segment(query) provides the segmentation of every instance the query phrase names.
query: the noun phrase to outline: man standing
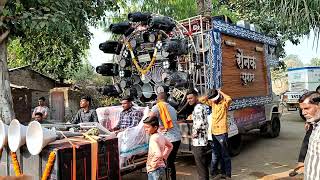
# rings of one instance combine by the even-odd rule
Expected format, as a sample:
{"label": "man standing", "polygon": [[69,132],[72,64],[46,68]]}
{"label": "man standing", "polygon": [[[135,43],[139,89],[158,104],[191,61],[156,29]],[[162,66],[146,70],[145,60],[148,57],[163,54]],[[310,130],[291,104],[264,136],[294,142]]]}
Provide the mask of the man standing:
{"label": "man standing", "polygon": [[176,111],[170,104],[166,102],[167,98],[166,94],[163,92],[158,94],[157,100],[157,104],[154,106],[152,108],[149,116],[154,116],[158,117],[161,121],[159,121],[159,130],[165,137],[169,139],[169,140],[173,145],[173,149],[170,154],[167,160],[167,165],[171,179],[172,180],[176,180],[176,171],[174,162],[175,162],[176,157],[181,141],[181,133],[177,123],[177,115]]}
{"label": "man standing", "polygon": [[98,122],[97,114],[95,110],[93,109],[91,109],[91,97],[89,96],[83,96],[80,101],[80,108],[81,108],[77,113],[76,115],[71,121],[72,124],[75,124],[87,122]]}
{"label": "man standing", "polygon": [[[313,129],[313,127],[312,123],[306,121],[306,119],[302,113],[302,109],[299,109],[299,112],[301,117],[305,122],[305,126],[306,133],[303,140],[300,150],[299,156],[298,157],[298,161],[297,165],[294,169],[294,170],[289,173],[290,178],[291,177],[295,176],[301,172],[303,172],[304,167],[304,163],[308,148],[309,140],[310,137]],[[320,93],[320,86],[319,85],[316,89],[316,92]],[[301,99],[303,97],[302,95]]]}
{"label": "man standing", "polygon": [[309,143],[306,157],[304,163],[305,167],[304,174],[304,179],[307,180],[311,180],[320,179],[320,166],[319,162],[320,156],[319,152],[320,146],[320,140],[319,142],[320,136],[320,108],[319,104],[320,100],[320,95],[318,92],[312,91],[305,94],[300,98],[299,103],[303,115],[306,119],[306,121],[311,123],[312,125],[313,123],[313,129],[311,135],[309,139]]}
{"label": "man standing", "polygon": [[200,98],[200,102],[204,103],[212,107],[212,128],[211,126],[213,143],[212,144],[212,150],[211,174],[216,177],[217,173],[217,169],[218,160],[221,159],[221,166],[222,174],[226,176],[227,179],[231,177],[231,159],[228,150],[228,146],[227,142],[228,138],[228,126],[227,115],[228,109],[232,101],[231,97],[227,95],[221,91],[217,91],[216,89],[211,89],[206,96]]}
{"label": "man standing", "polygon": [[35,118],[35,114],[38,112],[42,113],[43,117],[43,119],[47,119],[48,117],[48,112],[49,110],[47,106],[45,106],[45,99],[44,97],[40,97],[38,100],[38,105],[40,105],[36,107],[33,112],[32,116],[33,120]]}
{"label": "man standing", "polygon": [[130,96],[126,96],[122,98],[121,103],[123,110],[120,114],[120,119],[118,123],[113,130],[114,131],[120,130],[136,126],[138,125],[140,121],[143,116],[143,113],[140,111],[134,109],[132,103],[132,99]]}
{"label": "man standing", "polygon": [[192,137],[193,153],[197,167],[198,177],[199,180],[209,180],[209,173],[208,164],[207,158],[205,158],[207,153],[208,137],[208,124],[206,107],[200,103],[199,104],[198,98],[198,94],[195,90],[191,90],[187,92],[187,101],[190,106],[195,106],[193,111],[192,114],[193,125],[192,130]]}

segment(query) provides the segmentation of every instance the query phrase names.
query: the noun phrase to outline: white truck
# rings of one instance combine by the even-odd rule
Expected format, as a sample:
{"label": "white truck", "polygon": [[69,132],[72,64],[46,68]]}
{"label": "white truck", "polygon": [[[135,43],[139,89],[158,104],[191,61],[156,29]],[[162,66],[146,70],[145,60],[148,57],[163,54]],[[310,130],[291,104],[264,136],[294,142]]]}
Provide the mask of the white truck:
{"label": "white truck", "polygon": [[288,91],[283,95],[283,99],[282,99],[286,106],[288,110],[297,110],[299,106],[299,102],[298,101],[299,99],[305,92],[310,91],[315,91],[316,89],[320,84],[320,67],[316,66],[312,67],[308,67],[290,68],[288,70]]}

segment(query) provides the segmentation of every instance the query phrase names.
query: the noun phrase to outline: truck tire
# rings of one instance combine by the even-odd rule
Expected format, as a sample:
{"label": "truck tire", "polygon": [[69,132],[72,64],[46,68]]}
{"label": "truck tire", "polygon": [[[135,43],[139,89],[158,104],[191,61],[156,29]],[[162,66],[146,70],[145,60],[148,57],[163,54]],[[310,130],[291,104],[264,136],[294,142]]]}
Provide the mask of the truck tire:
{"label": "truck tire", "polygon": [[238,134],[228,139],[228,148],[230,156],[238,156],[236,155],[240,154],[241,149],[242,145],[242,138],[241,134]]}
{"label": "truck tire", "polygon": [[272,138],[278,137],[280,133],[281,126],[279,118],[275,116],[273,116],[271,121],[264,125],[260,127],[260,131],[261,135],[266,136]]}
{"label": "truck tire", "polygon": [[278,117],[273,117],[271,122],[271,126],[269,134],[270,137],[273,138],[278,137],[280,133],[281,126],[280,121]]}

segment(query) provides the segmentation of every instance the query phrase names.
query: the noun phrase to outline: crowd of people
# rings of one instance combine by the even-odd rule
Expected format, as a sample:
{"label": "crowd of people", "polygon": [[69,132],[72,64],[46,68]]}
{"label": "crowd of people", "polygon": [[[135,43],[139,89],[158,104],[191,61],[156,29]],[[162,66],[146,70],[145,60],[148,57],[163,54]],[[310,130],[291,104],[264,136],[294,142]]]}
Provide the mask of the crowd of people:
{"label": "crowd of people", "polygon": [[[211,89],[206,96],[198,97],[198,92],[194,90],[189,90],[187,93],[187,101],[189,105],[191,115],[187,116],[193,121],[192,132],[192,140],[193,152],[196,164],[199,180],[209,180],[209,173],[215,179],[219,179],[223,176],[226,180],[231,178],[231,161],[227,146],[228,132],[227,112],[232,100],[230,97],[221,91]],[[149,144],[149,149],[147,163],[148,180],[170,179],[174,180],[176,179],[175,160],[181,141],[181,135],[180,130],[177,124],[177,112],[170,104],[166,102],[167,98],[165,93],[158,93],[157,104],[153,106],[148,118],[143,121],[146,133],[150,135]],[[206,157],[207,147],[209,145],[208,134],[212,136],[212,141],[211,145],[212,151],[212,159],[210,163]],[[208,112],[205,105],[211,106],[212,110],[212,118],[208,120]],[[211,128],[209,128],[209,124],[211,124]],[[209,133],[207,129],[211,129]],[[211,163],[210,169],[209,171],[209,166]]]}
{"label": "crowd of people", "polygon": [[[187,113],[188,119],[193,121],[192,134],[192,140],[193,152],[195,159],[199,180],[209,180],[209,171],[213,177],[219,177],[224,176],[226,179],[231,178],[231,162],[227,147],[228,129],[227,112],[231,102],[231,98],[227,95],[220,91],[213,89],[208,92],[207,96],[198,97],[198,92],[194,90],[189,90],[186,95],[188,104]],[[166,93],[159,93],[157,97],[157,103],[152,107],[147,119],[143,119],[145,132],[149,135],[149,144],[148,157],[146,165],[149,180],[167,179],[176,180],[175,160],[181,143],[181,133],[177,122],[178,118],[176,109],[167,102],[167,97]],[[133,98],[126,96],[121,99],[121,105],[123,109],[120,114],[119,120],[117,124],[111,131],[117,133],[127,128],[137,126],[143,116],[142,112],[134,108],[133,103]],[[69,122],[75,124],[85,122],[98,122],[97,114],[95,110],[91,108],[92,99],[88,96],[82,96],[80,102],[80,108],[76,115]],[[41,122],[48,117],[48,107],[44,106],[45,98],[39,98],[39,106],[34,109],[33,118],[38,121]],[[212,160],[210,163],[206,157],[209,143],[208,134],[212,136],[212,143],[210,143],[212,150]],[[206,105],[212,107],[212,119],[208,120],[208,113]],[[211,169],[208,168],[211,163]],[[207,129],[211,129],[209,133]]]}
{"label": "crowd of people", "polygon": [[[188,119],[192,120],[192,149],[197,169],[199,180],[208,180],[210,175],[215,179],[225,178],[226,179],[231,179],[231,159],[228,150],[228,131],[227,112],[232,101],[231,97],[219,90],[213,89],[209,90],[206,96],[198,97],[198,91],[191,89],[186,94],[188,104],[186,112],[188,112]],[[149,145],[148,156],[146,166],[147,173],[150,180],[168,179],[175,180],[176,176],[175,161],[179,147],[181,143],[181,134],[180,129],[177,123],[177,110],[168,103],[166,93],[159,93],[157,97],[157,103],[152,107],[147,119],[143,119],[145,132],[149,135]],[[320,145],[320,85],[316,91],[310,91],[303,95],[299,100],[301,116],[306,121],[305,125],[306,133],[300,150],[297,167],[290,173],[290,177],[297,175],[299,170],[303,169],[304,175],[304,179],[309,180],[320,179],[320,155],[319,151]],[[121,103],[123,109],[120,114],[120,118],[118,123],[112,130],[116,133],[130,127],[137,126],[143,116],[142,112],[134,108],[131,97],[127,96],[122,98]],[[98,122],[97,114],[95,110],[90,108],[91,98],[88,96],[83,96],[80,102],[80,109],[70,122],[75,124],[83,122]],[[48,118],[48,107],[45,107],[45,98],[39,98],[39,105],[34,110],[32,117],[36,120],[40,122]],[[212,155],[211,162],[206,158],[208,146],[212,147]],[[211,119],[208,119],[207,105],[212,108]]]}

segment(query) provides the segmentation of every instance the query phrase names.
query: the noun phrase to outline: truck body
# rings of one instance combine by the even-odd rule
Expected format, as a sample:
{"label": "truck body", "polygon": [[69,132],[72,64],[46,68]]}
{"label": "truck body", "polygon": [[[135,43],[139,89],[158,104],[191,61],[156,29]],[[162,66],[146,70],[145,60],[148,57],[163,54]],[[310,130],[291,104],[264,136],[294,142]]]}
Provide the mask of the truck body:
{"label": "truck body", "polygon": [[[103,94],[110,95],[118,94],[120,96],[129,95],[135,98],[135,102],[141,106],[147,106],[156,100],[156,95],[160,92],[165,92],[169,95],[168,102],[180,112],[186,104],[186,93],[191,88],[198,90],[200,95],[205,95],[208,89],[219,89],[231,96],[233,100],[228,112],[229,128],[229,150],[232,155],[239,154],[242,142],[241,135],[253,129],[260,129],[261,133],[276,138],[280,132],[280,124],[279,99],[273,95],[271,83],[270,67],[278,65],[278,59],[275,51],[277,40],[246,28],[237,26],[221,17],[214,17],[210,18],[201,16],[192,17],[178,22],[170,18],[151,14],[142,17],[150,19],[148,20],[134,19],[131,13],[132,24],[128,25],[118,24],[110,26],[110,30],[114,33],[122,32],[124,35],[116,42],[109,42],[101,43],[99,47],[103,52],[115,54],[114,62],[103,64],[97,67],[97,73],[113,77],[113,85],[100,90]],[[192,121],[182,120],[178,122],[182,133],[181,152],[191,152],[191,139]],[[124,30],[132,28],[130,32],[121,30],[122,25]]]}
{"label": "truck body", "polygon": [[302,67],[298,68],[289,68],[288,71],[288,90],[283,96],[283,100],[289,110],[297,110],[299,106],[299,102],[298,101],[299,99],[305,92],[310,91],[315,91],[316,89],[320,84],[320,67]]}
{"label": "truck body", "polygon": [[[233,101],[228,113],[229,127],[230,152],[234,155],[239,153],[241,146],[241,134],[245,133],[253,129],[261,129],[262,134],[267,134],[273,137],[278,136],[280,129],[280,120],[279,104],[280,100],[272,91],[270,76],[270,67],[277,65],[278,60],[275,54],[275,49],[276,41],[273,39],[254,31],[230,24],[219,19],[213,18],[209,25],[199,19],[190,19],[181,22],[187,29],[191,30],[194,39],[200,39],[195,44],[200,44],[199,47],[204,47],[204,51],[200,51],[205,58],[206,65],[201,73],[205,76],[206,89],[215,88],[221,90],[232,97]],[[180,124],[182,131],[182,150],[186,152],[191,152],[191,137],[192,121],[186,121]],[[201,39],[196,37],[200,34],[204,35],[204,44],[200,43]],[[202,30],[201,27],[210,27]]]}

